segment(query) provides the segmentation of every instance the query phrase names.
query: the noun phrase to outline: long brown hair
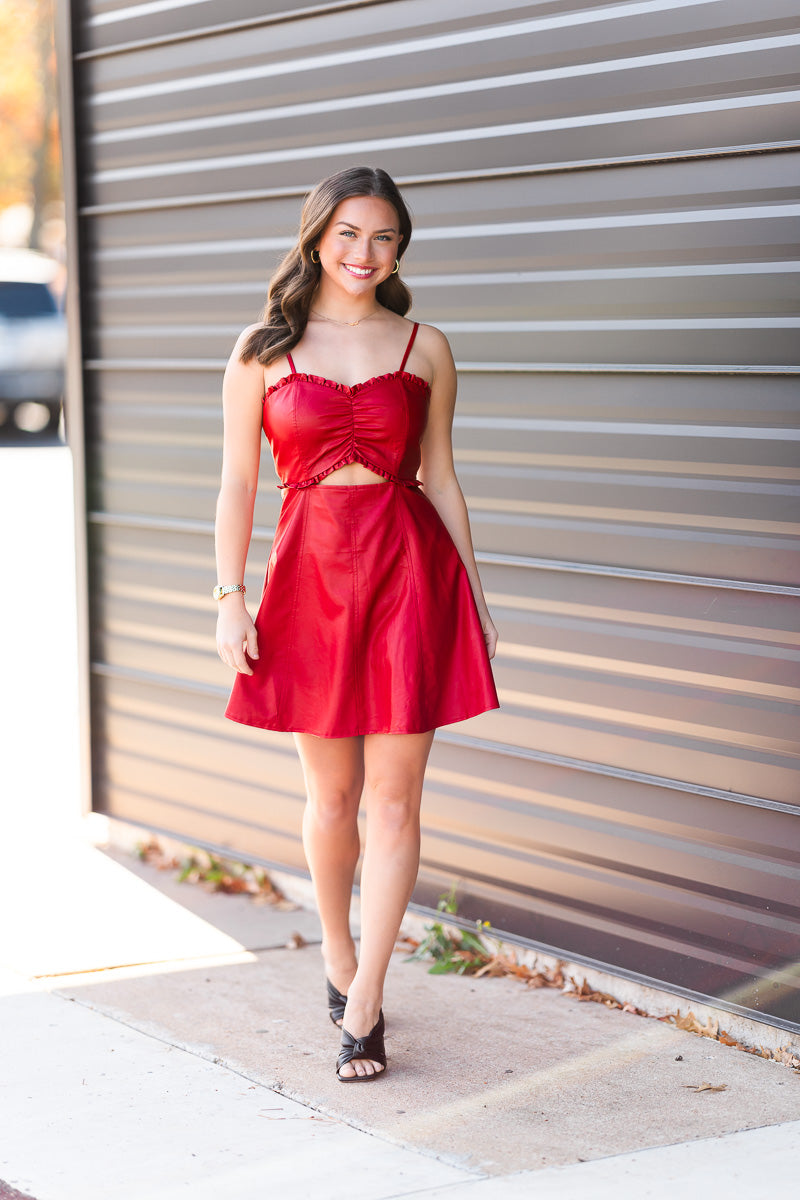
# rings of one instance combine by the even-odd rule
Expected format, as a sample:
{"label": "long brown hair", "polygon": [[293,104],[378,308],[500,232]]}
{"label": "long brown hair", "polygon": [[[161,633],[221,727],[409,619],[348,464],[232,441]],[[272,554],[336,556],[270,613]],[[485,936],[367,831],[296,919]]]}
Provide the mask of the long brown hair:
{"label": "long brown hair", "polygon": [[[303,206],[298,240],[279,265],[270,283],[267,300],[261,316],[262,325],[248,335],[241,352],[241,360],[246,363],[255,357],[265,367],[291,350],[303,336],[314,294],[320,282],[321,266],[311,260],[311,253],[340,202],[352,197],[373,196],[386,200],[397,212],[401,239],[397,255],[402,258],[410,242],[412,225],[408,210],[392,178],[381,168],[351,167],[338,172],[321,181],[307,196]],[[379,284],[376,290],[376,299],[384,307],[403,316],[411,307],[411,292],[395,273]]]}

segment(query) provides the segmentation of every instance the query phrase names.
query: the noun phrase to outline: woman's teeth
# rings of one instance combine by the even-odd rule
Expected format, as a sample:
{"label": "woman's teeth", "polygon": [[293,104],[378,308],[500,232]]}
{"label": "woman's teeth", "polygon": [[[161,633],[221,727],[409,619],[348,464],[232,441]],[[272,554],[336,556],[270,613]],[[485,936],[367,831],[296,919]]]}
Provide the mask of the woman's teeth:
{"label": "woman's teeth", "polygon": [[364,278],[370,275],[374,272],[374,268],[360,268],[351,266],[347,264],[343,264],[345,270],[354,275]]}

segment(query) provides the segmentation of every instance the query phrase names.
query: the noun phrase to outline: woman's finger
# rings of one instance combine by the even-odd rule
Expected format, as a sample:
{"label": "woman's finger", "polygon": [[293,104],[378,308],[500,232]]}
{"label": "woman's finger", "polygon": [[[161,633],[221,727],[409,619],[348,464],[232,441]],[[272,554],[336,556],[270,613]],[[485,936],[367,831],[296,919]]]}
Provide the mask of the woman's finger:
{"label": "woman's finger", "polygon": [[246,661],[242,652],[239,652],[239,656],[243,665],[240,667],[237,663],[237,654],[236,647],[225,644],[218,646],[218,655],[222,662],[228,667],[235,670],[241,670],[246,673],[250,673]]}
{"label": "woman's finger", "polygon": [[252,675],[253,671],[248,662],[245,653],[247,646],[246,640],[234,649],[233,656],[233,665],[238,672],[248,675]]}
{"label": "woman's finger", "polygon": [[247,653],[251,659],[259,659],[257,632],[254,625],[251,625],[248,630],[245,646]]}

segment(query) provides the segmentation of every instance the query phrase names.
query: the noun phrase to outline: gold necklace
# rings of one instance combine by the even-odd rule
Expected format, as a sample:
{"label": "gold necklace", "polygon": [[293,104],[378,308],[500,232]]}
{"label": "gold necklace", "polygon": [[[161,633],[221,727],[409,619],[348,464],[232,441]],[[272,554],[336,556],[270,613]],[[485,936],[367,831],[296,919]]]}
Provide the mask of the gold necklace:
{"label": "gold necklace", "polygon": [[311,314],[329,322],[344,326],[354,327],[376,315],[382,310],[377,308],[375,311],[362,318],[354,322],[342,321],[332,318],[321,313],[316,310],[310,310]]}

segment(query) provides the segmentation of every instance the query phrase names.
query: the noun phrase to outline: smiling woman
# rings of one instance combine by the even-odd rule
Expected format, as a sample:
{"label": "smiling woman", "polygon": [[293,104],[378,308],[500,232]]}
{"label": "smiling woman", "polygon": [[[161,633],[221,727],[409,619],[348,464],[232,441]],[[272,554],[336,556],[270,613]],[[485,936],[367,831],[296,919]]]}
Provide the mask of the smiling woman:
{"label": "smiling woman", "polygon": [[[384,171],[354,167],[323,181],[305,201],[298,242],[275,273],[262,321],[242,332],[227,367],[223,392],[225,427],[222,480],[216,523],[220,610],[217,635],[219,655],[237,673],[226,715],[237,722],[294,733],[308,793],[302,838],[320,909],[330,1015],[343,1029],[336,1076],[343,1082],[373,1079],[385,1070],[383,991],[386,970],[419,867],[421,785],[435,728],[498,707],[490,664],[497,638],[478,578],[464,499],[454,472],[451,438],[456,372],[447,341],[437,329],[405,320],[412,298],[399,277],[399,262],[411,238],[411,218],[392,180]],[[270,443],[284,496],[256,622],[247,613],[242,583],[252,523],[262,427]],[[368,830],[361,876],[361,942],[358,962],[349,925],[350,900],[360,848],[357,818],[363,792]]]}

